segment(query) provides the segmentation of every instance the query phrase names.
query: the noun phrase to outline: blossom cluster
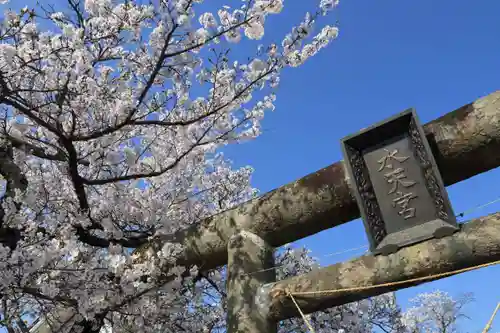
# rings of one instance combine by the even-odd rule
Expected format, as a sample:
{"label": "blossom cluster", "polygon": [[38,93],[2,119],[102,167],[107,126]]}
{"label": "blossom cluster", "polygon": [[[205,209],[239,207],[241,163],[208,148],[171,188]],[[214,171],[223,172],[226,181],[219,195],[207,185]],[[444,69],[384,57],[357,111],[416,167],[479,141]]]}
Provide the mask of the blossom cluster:
{"label": "blossom cluster", "polygon": [[[65,308],[74,309],[78,315],[70,317],[75,323],[102,326],[106,323],[151,332],[161,326],[192,325],[188,331],[201,330],[221,314],[200,306],[199,315],[192,317],[193,302],[204,305],[206,301],[196,286],[200,284],[200,272],[195,268],[177,265],[185,250],[183,245],[159,240],[215,214],[255,197],[257,192],[250,184],[252,167],[234,168],[221,151],[226,145],[256,138],[261,132],[261,122],[265,113],[275,108],[275,89],[285,68],[298,66],[338,37],[336,27],[326,25],[315,37],[310,34],[318,18],[335,7],[338,1],[322,1],[316,13],[310,14],[279,43],[257,47],[256,55],[241,63],[232,59],[227,51],[237,43],[252,42],[263,39],[267,18],[284,10],[284,0],[245,0],[236,8],[226,6],[205,11],[201,0],[182,0],[154,2],[110,0],[60,1],[53,5],[47,1],[33,8],[13,9],[7,0],[2,0],[4,15],[0,27],[0,100],[1,130],[0,174],[6,179],[6,190],[1,200],[0,243],[0,296],[6,307],[1,309],[3,323],[16,327],[19,318],[29,315],[37,317]],[[146,253],[148,260],[137,260],[139,248],[148,242],[159,242],[154,251]]]}

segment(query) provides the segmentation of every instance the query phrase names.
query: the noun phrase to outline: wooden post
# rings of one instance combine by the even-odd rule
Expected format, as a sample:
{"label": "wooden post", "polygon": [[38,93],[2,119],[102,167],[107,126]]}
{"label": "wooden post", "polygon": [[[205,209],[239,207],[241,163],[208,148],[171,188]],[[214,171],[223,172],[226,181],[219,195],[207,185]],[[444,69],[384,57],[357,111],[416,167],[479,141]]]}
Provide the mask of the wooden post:
{"label": "wooden post", "polygon": [[227,291],[227,333],[277,333],[277,326],[276,322],[270,321],[265,311],[267,307],[260,305],[257,296],[257,292],[263,284],[275,281],[275,270],[271,269],[274,265],[273,248],[269,246],[266,242],[256,235],[246,231],[242,231],[231,237],[228,246]]}

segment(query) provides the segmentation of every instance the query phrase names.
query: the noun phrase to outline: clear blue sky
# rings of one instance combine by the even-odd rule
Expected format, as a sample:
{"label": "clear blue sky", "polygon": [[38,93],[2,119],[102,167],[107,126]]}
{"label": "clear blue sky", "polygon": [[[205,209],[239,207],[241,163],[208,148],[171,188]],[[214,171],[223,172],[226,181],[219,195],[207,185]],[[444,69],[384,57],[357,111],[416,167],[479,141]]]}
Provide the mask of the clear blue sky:
{"label": "clear blue sky", "polygon": [[[252,165],[256,169],[252,185],[265,192],[306,175],[341,159],[340,138],[410,107],[415,107],[422,122],[426,122],[500,88],[500,0],[467,1],[463,0],[421,0],[417,1],[385,0],[365,0],[351,1],[341,0],[341,4],[334,14],[325,20],[334,23],[338,18],[341,30],[339,39],[298,69],[287,70],[282,77],[282,83],[278,92],[275,113],[269,113],[264,121],[265,133],[255,141],[229,148],[226,153],[238,165]],[[463,332],[480,332],[500,298],[500,291],[495,282],[500,278],[500,267],[492,267],[397,292],[400,303],[405,307],[408,299],[423,291],[430,291],[437,288],[455,294],[465,291],[475,292],[476,303],[468,309],[472,320],[462,323]],[[497,198],[500,194],[499,188],[500,168],[447,188],[456,213]],[[367,243],[361,221],[357,220],[313,236],[296,243],[310,248],[314,256],[320,256]],[[279,41],[292,25],[303,17],[305,11],[314,7],[317,1],[286,0],[283,14],[269,19],[265,41]],[[359,251],[342,256],[323,258],[321,264],[329,264],[363,254]],[[500,203],[469,215],[470,218],[500,210]],[[35,1],[12,0],[16,7],[26,4],[32,5]],[[244,46],[239,46],[237,53],[251,50]],[[492,331],[500,331],[500,317]],[[236,4],[236,0],[226,0],[230,4]]]}
{"label": "clear blue sky", "polygon": [[[340,37],[323,52],[298,69],[288,70],[283,76],[276,104],[277,109],[264,120],[265,133],[255,141],[230,149],[229,156],[241,165],[250,164],[256,168],[252,183],[264,192],[292,181],[341,159],[340,138],[410,107],[415,107],[422,122],[426,122],[500,88],[500,1],[430,0],[409,1],[393,0],[342,1],[332,20],[340,19]],[[407,306],[407,300],[418,293],[438,288],[454,295],[464,291],[474,292],[477,300],[468,310],[472,320],[461,323],[464,332],[480,332],[500,298],[500,289],[497,282],[500,276],[500,267],[492,267],[397,292],[398,299],[403,306]],[[456,214],[499,197],[500,170],[494,170],[447,188]],[[362,245],[367,242],[361,221],[357,220],[310,237],[296,243],[310,248],[313,255],[318,256]],[[288,1],[283,14],[270,22],[273,27],[272,36],[280,36],[314,1]],[[363,254],[361,250],[350,254],[322,259],[321,264],[329,264]],[[500,210],[500,203],[470,214],[467,219]],[[500,331],[500,317],[491,332]]]}

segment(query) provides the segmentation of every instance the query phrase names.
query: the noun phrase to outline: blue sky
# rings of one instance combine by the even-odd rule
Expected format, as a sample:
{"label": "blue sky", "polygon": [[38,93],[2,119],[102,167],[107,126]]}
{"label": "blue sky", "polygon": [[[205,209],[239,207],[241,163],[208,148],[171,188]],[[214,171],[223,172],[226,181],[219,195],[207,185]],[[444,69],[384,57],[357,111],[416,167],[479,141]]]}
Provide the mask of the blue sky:
{"label": "blue sky", "polygon": [[[413,106],[424,123],[498,89],[500,69],[500,21],[498,17],[500,1],[490,0],[473,2],[462,0],[428,0],[412,1],[388,0],[378,1],[353,1],[342,1],[336,12],[328,21],[340,20],[340,38],[300,68],[286,71],[282,77],[282,83],[277,94],[276,111],[264,120],[265,133],[255,141],[229,149],[228,155],[239,165],[251,164],[256,169],[253,179],[253,185],[265,192],[306,175],[341,159],[340,138]],[[407,300],[420,292],[440,289],[456,295],[461,292],[474,292],[476,303],[467,308],[472,320],[462,322],[463,332],[481,332],[500,297],[497,281],[500,275],[500,267],[492,267],[397,292],[399,303],[407,307]],[[500,170],[494,170],[447,188],[456,214],[500,197],[500,191],[495,185],[500,181]],[[320,256],[365,244],[367,240],[361,221],[357,220],[296,242],[311,249],[314,256]],[[288,1],[283,14],[269,21],[274,30],[265,38],[280,37],[314,1]],[[321,264],[330,264],[363,254],[363,249],[349,254],[321,258]],[[468,215],[467,219],[498,211],[500,204],[495,204]],[[500,331],[500,317],[491,332]]]}
{"label": "blue sky", "polygon": [[[341,159],[340,138],[413,106],[424,123],[500,88],[498,79],[500,72],[500,0],[482,0],[474,2],[462,0],[379,0],[366,0],[350,1],[342,0],[339,9],[321,22],[340,23],[340,37],[327,48],[300,68],[287,70],[282,77],[282,83],[277,93],[276,112],[267,114],[264,124],[265,133],[255,141],[228,148],[226,153],[238,165],[251,165],[256,169],[252,185],[265,192],[306,175]],[[500,298],[496,281],[500,275],[500,267],[492,267],[397,292],[399,302],[405,307],[408,299],[421,292],[438,288],[454,295],[466,291],[475,293],[476,303],[467,309],[472,320],[461,323],[464,332],[480,332]],[[304,245],[312,250],[312,255],[317,257],[366,244],[367,240],[361,221],[357,220],[296,242],[300,246]],[[500,190],[491,185],[500,183],[500,168],[448,188],[454,211],[458,213],[499,197]],[[284,12],[280,15],[269,19],[265,42],[278,41],[302,18],[305,11],[314,8],[316,1],[286,0]],[[321,263],[326,265],[363,254],[361,250],[344,255],[322,258]],[[468,219],[500,210],[500,203],[467,215]],[[32,5],[35,1],[12,0],[15,7],[25,4]],[[243,45],[234,52],[241,53],[252,49]],[[491,332],[500,331],[500,317]],[[227,0],[230,5],[240,2]]]}

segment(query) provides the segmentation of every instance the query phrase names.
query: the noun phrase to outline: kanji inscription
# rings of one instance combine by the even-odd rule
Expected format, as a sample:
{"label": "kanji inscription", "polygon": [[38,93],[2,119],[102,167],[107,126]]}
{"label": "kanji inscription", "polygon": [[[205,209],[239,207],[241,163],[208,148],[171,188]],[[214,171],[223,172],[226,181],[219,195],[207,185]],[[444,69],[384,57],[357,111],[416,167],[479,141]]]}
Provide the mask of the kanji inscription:
{"label": "kanji inscription", "polygon": [[398,214],[406,220],[407,219],[415,217],[416,212],[416,208],[411,206],[411,200],[417,198],[417,195],[407,190],[418,183],[416,181],[408,179],[404,167],[399,166],[396,164],[402,164],[408,160],[410,156],[400,156],[398,148],[391,151],[387,149],[383,149],[385,155],[377,161],[380,165],[379,172],[384,172],[384,176],[387,182],[390,187],[388,193],[389,195],[393,195],[394,199],[392,201],[393,207],[399,207]]}

